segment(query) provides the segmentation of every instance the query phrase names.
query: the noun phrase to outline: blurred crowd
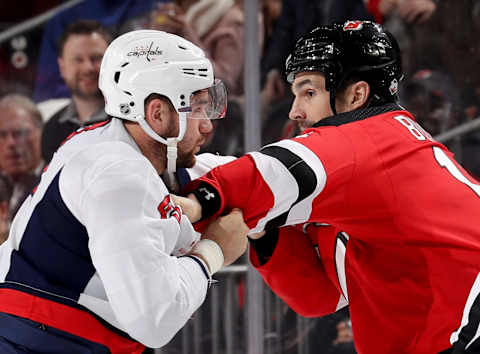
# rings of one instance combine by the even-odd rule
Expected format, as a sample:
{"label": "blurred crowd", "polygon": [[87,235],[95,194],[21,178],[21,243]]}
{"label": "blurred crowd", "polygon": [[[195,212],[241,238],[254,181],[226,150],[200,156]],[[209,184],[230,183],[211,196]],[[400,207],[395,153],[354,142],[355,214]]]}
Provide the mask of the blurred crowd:
{"label": "blurred crowd", "polygon": [[[41,173],[65,138],[81,126],[108,118],[103,110],[104,102],[97,84],[102,56],[110,41],[118,35],[134,29],[156,29],[178,34],[201,47],[212,61],[216,75],[227,85],[229,96],[227,119],[214,123],[215,127],[203,151],[238,156],[243,153],[244,79],[244,30],[245,20],[243,0],[180,0],[166,1],[144,0],[84,0],[55,13],[46,23],[34,24],[24,31],[0,40],[0,243],[7,238],[10,222],[24,199],[33,191]],[[477,40],[480,30],[480,0],[443,1],[423,0],[259,0],[258,24],[261,55],[260,65],[262,144],[295,135],[299,130],[288,117],[292,96],[283,74],[285,60],[298,38],[317,25],[352,19],[368,19],[381,23],[397,37],[404,55],[403,62],[405,75],[401,89],[401,103],[410,110],[425,129],[435,136],[480,117],[480,71],[477,66],[480,47]],[[311,340],[324,349],[323,353],[355,353],[347,311],[318,321],[311,331]],[[70,2],[61,0],[39,1],[25,1],[21,7],[3,1],[0,7],[0,31],[6,31],[54,8]],[[446,142],[464,165],[475,176],[480,176],[480,155],[476,153],[480,143],[480,132],[474,131]]]}

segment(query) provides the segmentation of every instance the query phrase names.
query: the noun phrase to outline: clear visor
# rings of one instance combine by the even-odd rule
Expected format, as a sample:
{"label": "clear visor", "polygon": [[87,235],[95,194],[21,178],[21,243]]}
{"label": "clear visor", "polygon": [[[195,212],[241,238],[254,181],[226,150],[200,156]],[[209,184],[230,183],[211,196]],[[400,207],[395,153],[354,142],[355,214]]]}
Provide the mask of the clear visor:
{"label": "clear visor", "polygon": [[192,119],[220,119],[225,117],[227,106],[227,93],[226,88],[221,80],[215,78],[214,85],[206,89],[194,92],[190,97],[190,106],[181,108],[180,107],[179,112],[187,112],[187,118]]}

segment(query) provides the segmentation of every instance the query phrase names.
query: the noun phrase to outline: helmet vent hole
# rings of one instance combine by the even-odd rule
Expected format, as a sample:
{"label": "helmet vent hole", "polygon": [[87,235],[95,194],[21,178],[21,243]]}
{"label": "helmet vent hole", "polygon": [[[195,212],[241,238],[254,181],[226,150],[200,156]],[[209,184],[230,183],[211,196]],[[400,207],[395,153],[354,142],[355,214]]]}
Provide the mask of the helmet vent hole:
{"label": "helmet vent hole", "polygon": [[193,68],[182,68],[183,74],[194,75],[196,75]]}
{"label": "helmet vent hole", "polygon": [[131,93],[127,91],[123,91],[124,93],[130,96],[132,96],[132,94]]}
{"label": "helmet vent hole", "polygon": [[115,72],[114,77],[115,84],[116,82],[118,85],[120,74],[120,73],[119,71]]}
{"label": "helmet vent hole", "polygon": [[130,62],[126,62],[120,66],[122,67],[122,68],[128,65],[129,63]]}
{"label": "helmet vent hole", "polygon": [[203,72],[207,72],[209,70],[206,68],[200,68],[196,70]]}
{"label": "helmet vent hole", "polygon": [[183,50],[187,50],[187,48],[183,46],[179,45],[178,44],[178,48],[179,48]]}

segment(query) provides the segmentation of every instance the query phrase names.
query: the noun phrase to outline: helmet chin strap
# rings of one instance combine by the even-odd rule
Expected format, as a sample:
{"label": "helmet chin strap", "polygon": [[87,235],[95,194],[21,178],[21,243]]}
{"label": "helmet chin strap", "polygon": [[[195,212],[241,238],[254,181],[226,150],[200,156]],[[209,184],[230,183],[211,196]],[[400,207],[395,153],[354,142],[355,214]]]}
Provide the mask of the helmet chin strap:
{"label": "helmet chin strap", "polygon": [[142,128],[150,137],[159,142],[167,146],[167,168],[168,172],[174,173],[176,170],[177,150],[177,146],[178,142],[182,140],[186,130],[186,117],[187,113],[181,112],[179,114],[179,135],[176,137],[168,138],[166,139],[157,134],[150,126],[145,119],[143,115],[136,116],[136,120]]}
{"label": "helmet chin strap", "polygon": [[167,138],[168,143],[167,144],[167,171],[173,173],[176,171],[177,148],[177,146],[178,141],[177,138]]}

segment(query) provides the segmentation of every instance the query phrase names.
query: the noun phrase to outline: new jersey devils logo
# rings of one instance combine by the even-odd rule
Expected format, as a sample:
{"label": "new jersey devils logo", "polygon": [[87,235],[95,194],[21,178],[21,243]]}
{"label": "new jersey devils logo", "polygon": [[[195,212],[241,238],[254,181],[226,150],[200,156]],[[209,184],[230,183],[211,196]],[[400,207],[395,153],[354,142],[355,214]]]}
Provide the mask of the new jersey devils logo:
{"label": "new jersey devils logo", "polygon": [[363,28],[363,22],[361,21],[348,21],[344,24],[343,29],[343,30],[347,31],[348,30],[359,30]]}

